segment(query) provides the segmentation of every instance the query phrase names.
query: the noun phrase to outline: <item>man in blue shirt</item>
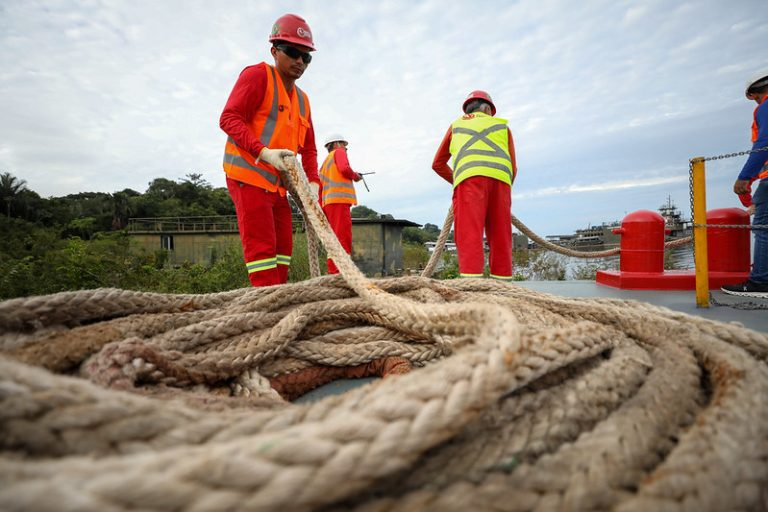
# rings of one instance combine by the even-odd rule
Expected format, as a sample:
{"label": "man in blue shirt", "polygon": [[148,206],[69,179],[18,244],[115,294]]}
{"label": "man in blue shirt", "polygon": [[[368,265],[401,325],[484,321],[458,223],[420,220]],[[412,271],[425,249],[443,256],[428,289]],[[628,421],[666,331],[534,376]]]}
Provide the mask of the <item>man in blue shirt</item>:
{"label": "man in blue shirt", "polygon": [[[768,146],[768,86],[768,68],[758,73],[747,81],[745,93],[747,98],[756,101],[758,105],[754,112],[752,130],[753,151],[757,151],[750,154],[748,159],[734,184],[733,190],[738,195],[749,192],[750,184],[753,179],[760,179],[757,189],[753,195],[752,202],[756,206],[752,222],[753,226],[768,225],[768,150],[758,151]],[[752,270],[747,281],[737,285],[728,285],[721,287],[722,291],[729,294],[761,298],[768,298],[768,228],[755,228],[753,231],[755,239]]]}

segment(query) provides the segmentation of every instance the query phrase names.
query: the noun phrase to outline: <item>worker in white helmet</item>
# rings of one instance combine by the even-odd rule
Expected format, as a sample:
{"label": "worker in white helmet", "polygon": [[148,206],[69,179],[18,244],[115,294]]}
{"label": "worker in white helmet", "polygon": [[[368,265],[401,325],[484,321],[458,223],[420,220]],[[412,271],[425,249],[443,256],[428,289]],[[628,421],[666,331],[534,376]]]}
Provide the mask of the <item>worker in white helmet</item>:
{"label": "worker in white helmet", "polygon": [[[752,198],[754,208],[753,225],[768,225],[768,150],[758,151],[768,147],[768,76],[768,68],[750,77],[746,84],[745,93],[747,99],[755,101],[758,105],[753,113],[752,136],[752,151],[734,184],[733,191],[740,196],[749,193],[752,181],[761,180]],[[758,228],[753,230],[755,239],[752,269],[746,282],[735,285],[726,285],[721,288],[724,293],[760,298],[768,298],[768,230]]]}
{"label": "worker in white helmet", "polygon": [[[357,205],[355,189],[353,183],[363,178],[351,168],[346,151],[348,142],[342,134],[332,134],[326,140],[324,145],[328,151],[328,155],[320,167],[321,188],[321,205],[332,228],[342,246],[348,254],[351,254],[352,242],[351,206]],[[327,261],[329,274],[338,274],[338,269],[330,257]]]}

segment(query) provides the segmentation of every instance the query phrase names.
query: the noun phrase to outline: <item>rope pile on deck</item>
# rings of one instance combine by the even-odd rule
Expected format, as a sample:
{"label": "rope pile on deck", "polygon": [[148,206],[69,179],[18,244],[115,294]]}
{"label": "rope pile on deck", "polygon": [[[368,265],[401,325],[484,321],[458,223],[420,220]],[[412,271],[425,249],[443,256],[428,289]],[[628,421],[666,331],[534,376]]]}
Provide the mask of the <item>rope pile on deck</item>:
{"label": "rope pile on deck", "polygon": [[[0,507],[5,510],[595,510],[763,510],[768,505],[768,336],[737,325],[715,322],[639,302],[604,299],[585,300],[558,297],[491,280],[473,279],[438,281],[425,276],[370,280],[360,273],[338,243],[296,166],[286,175],[313,229],[342,273],[293,284],[204,295],[170,295],[102,289],[9,300],[0,304]],[[301,406],[285,401],[269,383],[315,367],[357,368],[390,359],[407,361],[413,370]]]}

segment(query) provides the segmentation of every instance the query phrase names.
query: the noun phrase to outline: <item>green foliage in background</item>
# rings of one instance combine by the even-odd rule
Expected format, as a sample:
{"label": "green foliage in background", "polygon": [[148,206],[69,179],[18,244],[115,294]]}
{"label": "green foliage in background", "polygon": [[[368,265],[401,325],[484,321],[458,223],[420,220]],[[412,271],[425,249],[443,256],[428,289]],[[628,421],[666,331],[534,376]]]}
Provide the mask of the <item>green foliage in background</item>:
{"label": "green foliage in background", "polygon": [[424,268],[429,260],[430,254],[427,248],[423,244],[403,241],[403,268],[412,271],[416,271]]}
{"label": "green foliage in background", "polygon": [[131,246],[130,238],[124,230],[130,217],[156,217],[234,215],[234,208],[226,188],[214,188],[203,179],[201,174],[191,173],[177,182],[160,177],[150,182],[144,195],[129,188],[113,194],[86,192],[59,197],[43,198],[27,188],[26,183],[6,171],[0,174],[0,198],[4,207],[0,222],[0,299],[54,293],[62,291],[106,287],[173,293],[202,293],[215,292],[249,285],[241,251],[237,248],[222,249],[213,256],[211,265],[187,264],[177,267],[168,266],[168,254],[161,250],[149,254]]}
{"label": "green foliage in background", "polygon": [[[0,299],[54,293],[63,291],[107,287],[166,293],[210,293],[250,286],[239,245],[216,247],[208,265],[187,263],[180,266],[169,265],[169,253],[164,250],[148,252],[133,244],[125,229],[130,218],[153,217],[180,217],[234,215],[234,208],[226,188],[213,188],[199,174],[191,173],[177,182],[162,177],[152,180],[144,194],[127,188],[114,194],[86,192],[61,197],[43,198],[27,188],[26,182],[7,172],[0,172],[0,276]],[[514,280],[562,280],[566,278],[566,262],[554,253],[524,250],[514,252]],[[403,231],[403,268],[413,273],[423,269],[431,256],[424,243],[436,241],[441,230],[437,225],[427,223],[422,228],[406,227]],[[300,232],[294,234],[294,247],[288,282],[297,282],[310,278],[306,235]],[[441,279],[453,279],[459,276],[457,255],[445,252],[434,277]],[[597,270],[617,263],[587,262],[570,269],[575,279],[593,279]],[[393,218],[363,205],[352,207],[352,217],[374,219]],[[326,273],[326,256],[321,247],[320,262],[321,272]],[[664,268],[674,268],[667,255]]]}
{"label": "green foliage in background", "polygon": [[165,250],[148,253],[133,247],[126,232],[98,233],[88,241],[78,237],[56,238],[52,230],[30,226],[21,221],[8,222],[6,218],[0,224],[3,241],[0,247],[0,299],[54,293],[62,291],[108,287],[167,293],[208,293],[249,286],[241,252],[235,247],[220,251],[211,265],[185,264],[179,267],[170,267]]}

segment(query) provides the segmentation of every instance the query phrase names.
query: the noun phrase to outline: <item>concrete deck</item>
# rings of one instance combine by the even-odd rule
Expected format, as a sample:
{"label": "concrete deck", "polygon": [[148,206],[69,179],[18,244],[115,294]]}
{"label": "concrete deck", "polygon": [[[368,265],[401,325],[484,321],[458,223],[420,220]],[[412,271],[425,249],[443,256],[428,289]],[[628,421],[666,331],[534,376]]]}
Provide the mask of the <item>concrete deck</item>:
{"label": "concrete deck", "polygon": [[[593,281],[568,280],[570,281],[520,281],[513,284],[534,290],[559,296],[592,298],[601,297],[627,299],[647,302],[685,313],[723,322],[737,322],[748,328],[768,334],[768,309],[738,309],[734,305],[751,305],[764,308],[768,308],[768,299],[760,299],[732,296],[715,290],[711,291],[711,308],[697,308],[696,303],[695,291],[663,291],[641,290],[624,290],[597,284]],[[715,303],[724,304],[718,307]]]}

